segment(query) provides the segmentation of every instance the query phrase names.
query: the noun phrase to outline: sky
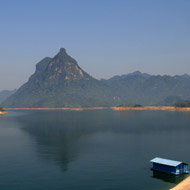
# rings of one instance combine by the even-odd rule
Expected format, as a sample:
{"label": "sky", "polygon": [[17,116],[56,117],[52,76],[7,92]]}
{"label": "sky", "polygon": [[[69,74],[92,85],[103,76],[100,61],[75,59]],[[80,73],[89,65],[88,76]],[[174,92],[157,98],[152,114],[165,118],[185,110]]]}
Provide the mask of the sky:
{"label": "sky", "polygon": [[103,78],[107,79],[115,75],[120,75],[130,73],[139,70],[143,72],[151,74],[170,75],[177,75],[186,73],[190,74],[190,0],[31,0],[0,0],[0,90],[11,90],[19,87],[27,81],[30,75],[34,73],[36,64],[45,57],[54,57],[58,52],[61,47],[65,48],[70,56],[76,59],[81,68],[97,79]]}

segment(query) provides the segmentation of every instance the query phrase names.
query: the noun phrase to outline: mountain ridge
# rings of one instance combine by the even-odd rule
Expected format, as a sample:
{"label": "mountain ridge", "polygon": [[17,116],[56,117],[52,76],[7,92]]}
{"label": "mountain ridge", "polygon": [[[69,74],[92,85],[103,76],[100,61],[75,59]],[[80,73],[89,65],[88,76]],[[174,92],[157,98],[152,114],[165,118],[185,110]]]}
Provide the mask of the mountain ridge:
{"label": "mountain ridge", "polygon": [[61,48],[58,54],[51,58],[46,58],[37,63],[35,73],[31,76],[27,82],[18,89],[16,93],[6,99],[2,104],[3,107],[83,107],[108,105],[112,98],[110,91],[106,84],[101,83],[100,81],[92,77],[87,73],[80,68],[75,59],[67,54],[65,49]]}
{"label": "mountain ridge", "polygon": [[173,103],[178,100],[185,100],[190,99],[190,75],[187,74],[171,76],[167,75],[152,75],[138,71],[124,75],[118,75],[114,76],[109,79],[104,79],[98,80],[91,76],[80,67],[75,59],[68,55],[65,49],[61,48],[59,52],[52,58],[46,57],[36,64],[36,71],[30,76],[28,81],[24,84],[12,95],[5,100],[1,105],[4,107],[35,107],[79,107],[116,106],[122,104],[159,105]]}

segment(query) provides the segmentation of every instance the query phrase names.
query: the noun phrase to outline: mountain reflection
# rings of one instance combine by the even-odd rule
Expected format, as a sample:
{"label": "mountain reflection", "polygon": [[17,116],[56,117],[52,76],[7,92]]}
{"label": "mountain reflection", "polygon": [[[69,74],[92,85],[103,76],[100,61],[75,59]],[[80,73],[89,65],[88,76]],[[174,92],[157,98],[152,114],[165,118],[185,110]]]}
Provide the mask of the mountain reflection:
{"label": "mountain reflection", "polygon": [[[170,134],[171,140],[177,138],[171,135],[176,131],[183,130],[188,131],[189,129],[187,124],[189,121],[187,116],[180,113],[166,112],[137,112],[116,112],[109,110],[93,110],[89,111],[83,111],[79,112],[73,111],[29,111],[23,116],[17,116],[16,119],[19,123],[22,130],[32,139],[31,143],[36,144],[38,155],[47,161],[53,161],[60,166],[63,171],[67,170],[70,162],[74,161],[80,158],[80,156],[84,156],[81,150],[84,147],[82,143],[90,136],[97,134],[114,133],[115,136],[120,135],[125,135],[125,141],[131,145],[125,144],[131,152],[131,147],[136,147],[132,150],[137,150],[140,145],[147,144],[151,151],[153,151],[152,146],[155,150],[158,149],[155,154],[158,154],[158,150],[160,150],[160,154],[164,154],[166,156],[163,149],[159,149],[161,142],[166,146],[168,141],[168,134]],[[89,146],[87,152],[94,148]],[[166,140],[163,138],[163,134],[167,136]],[[168,147],[171,151],[171,144],[168,144]],[[176,141],[173,142],[173,148],[176,142]],[[117,144],[114,140],[113,138],[113,143]],[[134,142],[133,138],[137,138]],[[183,160],[185,158],[178,158]],[[105,134],[103,138],[106,138]],[[162,140],[160,143],[160,137]],[[182,134],[183,138],[184,134]]]}
{"label": "mountain reflection", "polygon": [[[23,116],[17,118],[22,127],[22,130],[28,133],[33,139],[33,143],[37,144],[37,150],[40,156],[41,156],[47,160],[53,160],[60,165],[61,169],[65,172],[68,168],[68,164],[73,161],[76,160],[79,155],[79,141],[85,137],[92,134],[105,129],[106,124],[104,121],[104,128],[102,128],[102,121],[103,117],[101,113],[93,112],[75,112],[65,111],[67,112],[59,111],[47,111],[41,112],[35,111],[30,114]],[[106,120],[105,113],[104,115],[104,120]]]}

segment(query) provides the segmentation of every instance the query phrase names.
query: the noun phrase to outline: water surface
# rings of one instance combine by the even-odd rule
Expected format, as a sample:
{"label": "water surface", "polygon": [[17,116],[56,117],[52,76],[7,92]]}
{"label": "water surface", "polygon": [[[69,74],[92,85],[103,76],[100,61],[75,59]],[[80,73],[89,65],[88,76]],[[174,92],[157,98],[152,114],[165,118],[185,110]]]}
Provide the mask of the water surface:
{"label": "water surface", "polygon": [[70,190],[127,190],[125,189],[136,190],[142,189],[149,190],[165,190],[175,186],[178,182],[182,180],[185,176],[178,177],[154,173],[150,170],[151,166],[150,160],[156,156],[188,162],[190,161],[189,143],[190,131],[190,112],[150,111],[124,111],[118,112],[110,110],[89,110],[80,112],[72,111],[11,111],[6,115],[0,116],[0,189],[7,190],[53,190],[61,189]]}

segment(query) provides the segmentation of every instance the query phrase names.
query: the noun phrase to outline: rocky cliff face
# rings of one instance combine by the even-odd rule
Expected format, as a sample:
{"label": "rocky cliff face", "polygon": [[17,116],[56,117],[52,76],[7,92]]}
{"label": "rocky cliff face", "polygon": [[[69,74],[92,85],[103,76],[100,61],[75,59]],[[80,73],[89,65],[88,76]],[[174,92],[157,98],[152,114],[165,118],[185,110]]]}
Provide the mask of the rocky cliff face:
{"label": "rocky cliff face", "polygon": [[53,58],[46,58],[39,62],[36,66],[36,72],[30,77],[29,82],[34,82],[38,84],[42,83],[44,87],[50,87],[63,86],[72,82],[82,80],[90,80],[94,79],[90,76],[80,68],[75,60],[67,54],[65,49],[61,48],[59,53]]}

